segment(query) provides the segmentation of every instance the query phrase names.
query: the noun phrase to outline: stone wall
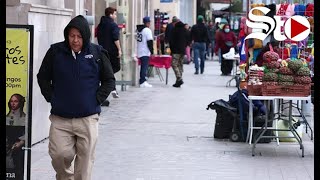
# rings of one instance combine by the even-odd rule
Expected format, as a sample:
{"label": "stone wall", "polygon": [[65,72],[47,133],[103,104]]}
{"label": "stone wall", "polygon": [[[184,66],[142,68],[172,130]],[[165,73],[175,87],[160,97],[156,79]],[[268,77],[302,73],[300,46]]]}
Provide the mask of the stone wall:
{"label": "stone wall", "polygon": [[18,3],[16,4],[6,5],[6,24],[34,25],[34,48],[33,55],[34,53],[33,62],[33,84],[32,115],[33,113],[32,122],[32,144],[36,143],[48,137],[50,122],[48,118],[50,111],[51,106],[45,100],[41,94],[40,89],[38,85],[36,76],[38,72],[44,56],[51,44],[64,40],[63,31],[68,22],[71,20],[72,10],[63,8],[49,7],[45,5],[33,4]]}

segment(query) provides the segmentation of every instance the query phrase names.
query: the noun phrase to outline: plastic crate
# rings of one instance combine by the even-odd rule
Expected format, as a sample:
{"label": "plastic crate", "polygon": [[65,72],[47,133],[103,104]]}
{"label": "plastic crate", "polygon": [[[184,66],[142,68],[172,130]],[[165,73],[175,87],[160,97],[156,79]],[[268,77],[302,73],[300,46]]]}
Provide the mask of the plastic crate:
{"label": "plastic crate", "polygon": [[261,88],[262,90],[262,85],[247,85],[248,94],[252,96],[260,96],[262,95]]}

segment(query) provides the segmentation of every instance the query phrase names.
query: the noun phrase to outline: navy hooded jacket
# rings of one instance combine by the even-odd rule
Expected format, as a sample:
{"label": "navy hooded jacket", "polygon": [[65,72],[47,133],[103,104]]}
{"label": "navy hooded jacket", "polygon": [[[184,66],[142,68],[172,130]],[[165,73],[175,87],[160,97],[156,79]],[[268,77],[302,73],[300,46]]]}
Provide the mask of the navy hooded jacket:
{"label": "navy hooded jacket", "polygon": [[[89,116],[101,112],[101,104],[107,97],[113,89],[115,85],[115,80],[110,62],[103,53],[99,53],[99,57],[95,57],[98,53],[93,52],[100,46],[90,43],[90,35],[91,35],[88,23],[83,16],[79,15],[71,20],[64,30],[65,41],[51,45],[44,58],[37,77],[41,92],[47,101],[50,102],[52,107],[51,114],[57,115],[66,118],[77,118]],[[75,28],[80,31],[83,41],[83,47],[79,54],[76,53],[76,58],[72,55],[72,51],[69,45],[68,38],[68,33],[71,28]]]}

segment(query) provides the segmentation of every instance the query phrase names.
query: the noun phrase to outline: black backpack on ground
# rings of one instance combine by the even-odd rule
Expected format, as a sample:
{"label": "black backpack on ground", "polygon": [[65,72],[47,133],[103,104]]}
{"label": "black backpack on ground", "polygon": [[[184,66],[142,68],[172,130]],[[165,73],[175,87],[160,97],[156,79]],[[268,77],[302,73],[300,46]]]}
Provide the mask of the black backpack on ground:
{"label": "black backpack on ground", "polygon": [[222,99],[220,99],[209,104],[207,108],[208,111],[209,109],[216,110],[217,115],[214,129],[214,135],[213,133],[214,138],[221,139],[225,139],[230,137],[230,132],[231,134],[233,126],[235,119],[236,117],[237,119],[237,109],[233,107],[226,101]]}

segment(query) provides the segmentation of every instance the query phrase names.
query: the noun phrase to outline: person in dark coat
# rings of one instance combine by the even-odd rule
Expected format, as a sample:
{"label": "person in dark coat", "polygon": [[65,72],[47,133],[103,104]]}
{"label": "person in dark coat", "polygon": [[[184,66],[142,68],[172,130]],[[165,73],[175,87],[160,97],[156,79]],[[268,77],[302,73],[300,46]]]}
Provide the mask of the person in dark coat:
{"label": "person in dark coat", "polygon": [[[120,30],[118,26],[115,21],[115,20],[117,16],[117,11],[115,8],[109,7],[105,9],[105,16],[102,16],[99,23],[98,28],[97,36],[98,44],[108,51],[109,57],[110,60],[113,68],[114,73],[116,73],[121,70],[120,65],[120,58],[122,54],[122,52],[119,38],[120,32]],[[111,93],[114,98],[119,98],[118,92],[116,90],[116,86],[113,91]],[[104,105],[108,106],[109,102],[107,99],[106,102],[102,105]]]}
{"label": "person in dark coat", "polygon": [[189,40],[187,29],[185,28],[185,24],[180,21],[176,23],[176,24],[172,31],[172,35],[170,43],[171,45],[171,50],[173,59],[172,62],[172,67],[174,72],[176,76],[176,81],[174,85],[173,83],[173,87],[179,87],[184,83],[182,79],[184,57],[186,49],[188,42],[188,38]]}
{"label": "person in dark coat", "polygon": [[176,16],[173,16],[172,21],[170,24],[168,24],[165,30],[165,42],[168,43],[169,43],[169,46],[171,49],[170,44],[170,40],[172,36],[172,31],[175,25],[179,20]]}
{"label": "person in dark coat", "polygon": [[194,53],[194,54],[195,74],[199,74],[199,63],[198,59],[200,56],[200,67],[201,75],[204,71],[205,65],[205,57],[206,47],[206,43],[209,42],[209,33],[207,28],[204,23],[204,17],[201,15],[199,15],[197,19],[197,24],[192,26],[191,31],[191,35],[193,42],[192,48]]}
{"label": "person in dark coat", "polygon": [[230,31],[230,27],[229,24],[225,24],[220,32],[216,34],[216,40],[215,53],[217,54],[220,47],[221,51],[221,69],[222,75],[230,75],[233,68],[233,61],[231,60],[225,60],[222,55],[228,53],[231,48],[235,48],[237,44],[236,34],[235,36],[234,32]]}
{"label": "person in dark coat", "polygon": [[[101,110],[101,104],[108,96],[115,86],[115,79],[111,64],[107,57],[102,52],[102,48],[98,45],[89,42],[91,34],[88,22],[81,14],[71,20],[64,30],[64,41],[53,44],[47,52],[43,60],[37,76],[40,89],[42,94],[47,102],[51,104],[51,109],[49,118],[51,122],[49,136],[49,154],[52,160],[51,162],[54,170],[56,171],[56,179],[60,180],[65,179],[77,179],[90,180],[95,157],[95,150],[98,137],[98,123]],[[96,50],[100,50],[100,55],[95,55]]]}
{"label": "person in dark coat", "polygon": [[191,61],[191,45],[192,43],[191,34],[190,30],[191,32],[191,27],[187,24],[185,24],[185,28],[187,31],[187,43],[186,52],[187,58],[187,62],[184,62],[184,64],[189,64]]}

